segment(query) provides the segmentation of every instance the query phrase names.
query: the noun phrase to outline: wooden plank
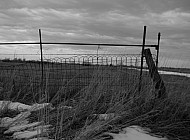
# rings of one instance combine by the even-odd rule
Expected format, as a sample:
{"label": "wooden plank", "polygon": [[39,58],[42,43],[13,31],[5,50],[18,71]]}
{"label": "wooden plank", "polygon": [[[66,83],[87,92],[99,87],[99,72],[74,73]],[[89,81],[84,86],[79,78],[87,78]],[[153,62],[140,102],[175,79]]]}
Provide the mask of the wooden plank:
{"label": "wooden plank", "polygon": [[167,96],[166,89],[163,81],[159,73],[158,72],[157,67],[156,67],[154,62],[152,56],[150,49],[145,49],[144,51],[144,55],[146,60],[147,66],[148,64],[149,73],[151,77],[153,80],[154,86],[155,84],[155,89],[157,92],[156,98],[166,98]]}

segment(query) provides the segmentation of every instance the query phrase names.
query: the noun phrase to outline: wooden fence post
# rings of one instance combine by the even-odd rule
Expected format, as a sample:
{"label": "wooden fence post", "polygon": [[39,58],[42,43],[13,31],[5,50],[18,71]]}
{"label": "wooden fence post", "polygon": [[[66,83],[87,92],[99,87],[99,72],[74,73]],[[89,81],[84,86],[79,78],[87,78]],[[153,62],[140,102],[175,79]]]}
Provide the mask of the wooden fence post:
{"label": "wooden fence post", "polygon": [[156,68],[153,58],[152,59],[152,55],[150,49],[145,49],[144,52],[145,57],[147,65],[148,65],[149,73],[151,77],[153,80],[154,86],[155,84],[155,89],[157,92],[156,98],[166,98],[167,96],[166,89],[163,81],[159,73],[158,72],[157,66]]}

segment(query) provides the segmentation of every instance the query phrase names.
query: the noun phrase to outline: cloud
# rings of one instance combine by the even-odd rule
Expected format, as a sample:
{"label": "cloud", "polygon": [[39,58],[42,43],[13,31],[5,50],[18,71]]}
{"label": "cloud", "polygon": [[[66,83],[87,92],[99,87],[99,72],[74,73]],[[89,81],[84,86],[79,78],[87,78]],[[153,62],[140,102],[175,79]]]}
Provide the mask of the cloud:
{"label": "cloud", "polygon": [[[161,51],[168,59],[170,53],[177,55],[183,55],[183,59],[189,58],[186,50],[189,48],[190,43],[189,39],[190,33],[190,11],[187,9],[190,4],[190,0],[183,0],[179,2],[178,0],[126,0],[79,0],[55,0],[57,1],[49,0],[40,0],[36,1],[30,0],[8,0],[4,1],[0,1],[0,42],[23,41],[39,41],[38,29],[42,29],[42,38],[44,42],[73,42],[104,43],[115,43],[138,44],[142,43],[143,26],[147,25],[148,28],[147,33],[147,37],[146,44],[157,44],[157,33],[161,32]],[[67,52],[82,51],[94,51],[96,48],[84,46],[51,46],[47,46],[46,51],[56,52],[60,52],[67,48]],[[128,52],[128,50],[121,47],[115,48],[105,48],[106,52]],[[19,49],[31,52],[32,49],[37,50],[38,46],[20,46]],[[10,47],[9,52],[14,51],[15,47],[8,46]],[[135,49],[134,50],[139,52],[139,50]]]}
{"label": "cloud", "polygon": [[190,13],[188,12],[184,12],[182,11],[178,8],[173,10],[167,11],[166,11],[160,14],[154,13],[147,13],[145,16],[146,20],[149,20],[151,25],[165,26],[169,27],[178,28],[182,27],[185,28],[190,27]]}

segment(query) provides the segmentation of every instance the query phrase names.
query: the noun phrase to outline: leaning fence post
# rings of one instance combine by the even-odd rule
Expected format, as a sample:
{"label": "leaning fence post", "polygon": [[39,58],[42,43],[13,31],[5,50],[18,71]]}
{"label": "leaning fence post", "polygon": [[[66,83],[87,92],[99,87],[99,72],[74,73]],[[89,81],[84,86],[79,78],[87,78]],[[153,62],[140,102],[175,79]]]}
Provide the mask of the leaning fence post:
{"label": "leaning fence post", "polygon": [[142,78],[143,65],[144,51],[145,46],[146,32],[146,26],[144,26],[143,40],[142,48],[141,55],[141,67],[140,71],[139,84],[139,94],[141,90]]}
{"label": "leaning fence post", "polygon": [[156,64],[157,69],[158,67],[158,62],[159,54],[160,42],[161,33],[159,31],[158,36],[158,43],[156,47],[157,53]]}
{"label": "leaning fence post", "polygon": [[166,89],[164,83],[164,82],[161,77],[159,73],[158,72],[157,66],[156,68],[153,58],[152,59],[152,55],[150,49],[145,49],[144,53],[147,65],[148,65],[149,73],[152,79],[153,79],[153,83],[155,84],[155,90],[156,90],[158,95],[157,96],[156,98],[166,98],[167,96]]}

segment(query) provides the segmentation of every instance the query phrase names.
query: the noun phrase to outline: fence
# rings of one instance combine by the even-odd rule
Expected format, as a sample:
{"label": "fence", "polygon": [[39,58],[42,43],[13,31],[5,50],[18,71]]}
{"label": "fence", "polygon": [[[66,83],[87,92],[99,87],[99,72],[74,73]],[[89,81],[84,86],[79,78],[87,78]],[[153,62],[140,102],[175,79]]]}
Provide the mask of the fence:
{"label": "fence", "polygon": [[[79,91],[86,86],[88,86],[93,79],[94,78],[99,77],[99,80],[106,81],[111,84],[111,80],[113,80],[117,74],[119,81],[111,86],[118,87],[123,87],[130,90],[131,85],[137,85],[139,92],[144,85],[149,85],[151,80],[147,72],[142,70],[146,67],[145,59],[143,54],[145,47],[151,47],[157,49],[157,54],[153,56],[156,65],[158,65],[159,45],[160,38],[160,34],[158,34],[158,45],[145,45],[146,29],[146,25],[144,28],[143,41],[142,45],[113,44],[100,44],[78,43],[58,43],[42,42],[41,31],[39,29],[40,38],[40,42],[28,43],[0,43],[0,45],[14,45],[25,44],[32,45],[30,44],[40,45],[41,55],[41,61],[28,61],[19,63],[19,61],[12,61],[9,63],[2,63],[0,66],[0,71],[1,77],[7,77],[12,78],[12,82],[14,86],[15,94],[19,92],[23,92],[18,96],[26,96],[25,93],[32,93],[37,100],[38,96],[39,90],[49,92],[48,101],[52,99],[54,95],[58,92],[60,88],[65,88],[65,93],[69,95],[74,94]],[[55,58],[47,59],[47,56],[54,55],[56,54],[43,54],[43,46],[41,46],[46,44],[67,45],[79,45],[98,46],[98,48],[101,46],[126,46],[138,47],[142,49],[142,54],[99,54],[97,48],[97,54],[57,54]],[[28,100],[31,100],[31,96],[28,96]]]}

